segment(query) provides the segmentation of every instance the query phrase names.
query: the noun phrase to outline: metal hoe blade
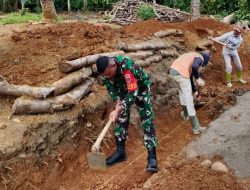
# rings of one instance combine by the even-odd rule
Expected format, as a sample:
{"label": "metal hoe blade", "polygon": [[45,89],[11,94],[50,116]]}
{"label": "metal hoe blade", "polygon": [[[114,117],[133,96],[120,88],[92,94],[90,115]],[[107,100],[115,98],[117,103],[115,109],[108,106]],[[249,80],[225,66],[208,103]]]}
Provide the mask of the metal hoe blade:
{"label": "metal hoe blade", "polygon": [[106,170],[107,166],[106,168],[106,158],[104,153],[96,152],[90,152],[88,153],[87,154],[87,158],[89,166],[89,168],[93,169],[94,170]]}

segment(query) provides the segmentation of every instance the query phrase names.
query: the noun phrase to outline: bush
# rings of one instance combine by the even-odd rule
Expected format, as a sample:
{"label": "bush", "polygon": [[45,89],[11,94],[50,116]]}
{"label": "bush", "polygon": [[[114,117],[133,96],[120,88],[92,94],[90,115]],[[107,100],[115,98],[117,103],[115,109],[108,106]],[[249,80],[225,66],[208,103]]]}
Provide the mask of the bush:
{"label": "bush", "polygon": [[190,8],[191,0],[158,0],[157,2],[161,4],[165,5],[172,8],[181,9],[181,10],[189,12],[190,10]]}
{"label": "bush", "polygon": [[137,13],[139,17],[140,18],[144,20],[146,20],[151,19],[156,17],[156,15],[153,8],[151,6],[147,5],[142,5],[142,7],[141,5],[137,11]]}
{"label": "bush", "polygon": [[234,13],[236,13],[235,16],[235,20],[236,22],[242,20],[249,20],[250,22],[250,15],[249,11],[245,10],[239,10]]}

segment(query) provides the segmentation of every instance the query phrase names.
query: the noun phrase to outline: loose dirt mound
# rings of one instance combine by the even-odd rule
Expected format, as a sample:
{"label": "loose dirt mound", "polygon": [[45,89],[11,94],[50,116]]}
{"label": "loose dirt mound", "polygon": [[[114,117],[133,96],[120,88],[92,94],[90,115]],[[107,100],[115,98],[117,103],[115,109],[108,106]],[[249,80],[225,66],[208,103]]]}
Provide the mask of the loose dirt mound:
{"label": "loose dirt mound", "polygon": [[117,37],[120,33],[117,29],[117,31],[105,26],[96,26],[85,23],[75,23],[73,24],[62,24],[54,26],[41,26],[40,28],[31,30],[28,29],[21,32],[14,32],[12,35],[13,46],[6,48],[0,61],[0,73],[11,83],[17,84],[40,85],[45,85],[54,81],[58,80],[61,76],[57,68],[57,64],[64,59],[75,59],[82,56],[115,50],[117,42],[116,44]]}
{"label": "loose dirt mound", "polygon": [[132,25],[126,26],[125,29],[126,32],[129,33],[137,34],[141,36],[146,36],[151,35],[155,32],[166,29],[167,28],[174,28],[181,29],[184,31],[188,31],[193,33],[197,33],[197,29],[200,28],[208,28],[212,30],[219,31],[223,31],[232,29],[233,28],[228,25],[224,24],[211,19],[200,19],[191,23],[187,22],[175,23],[164,23],[154,20],[139,22]]}
{"label": "loose dirt mound", "polygon": [[239,184],[235,178],[235,175],[231,172],[225,174],[221,173],[217,173],[208,168],[201,166],[200,164],[202,160],[200,159],[195,161],[179,161],[175,163],[171,163],[171,161],[165,163],[166,165],[160,172],[145,183],[142,189],[152,189],[157,190],[170,189],[183,190],[188,189],[192,190],[199,189],[215,189],[219,190],[226,189],[231,189],[238,190],[243,189],[243,186]]}

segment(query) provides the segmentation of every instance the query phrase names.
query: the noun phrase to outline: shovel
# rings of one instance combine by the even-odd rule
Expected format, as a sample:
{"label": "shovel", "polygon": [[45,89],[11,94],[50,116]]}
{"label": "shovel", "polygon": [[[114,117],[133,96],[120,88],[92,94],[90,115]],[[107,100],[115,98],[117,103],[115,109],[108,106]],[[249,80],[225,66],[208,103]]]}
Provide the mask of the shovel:
{"label": "shovel", "polygon": [[213,38],[214,37],[208,37],[209,40],[212,40],[215,42],[224,46],[226,46],[228,45],[224,43],[216,40],[213,40]]}
{"label": "shovel", "polygon": [[87,153],[87,158],[89,166],[89,168],[96,170],[105,170],[106,168],[106,158],[104,153],[99,152],[100,145],[104,137],[110,126],[112,122],[113,121],[109,120],[98,137],[96,141],[92,146],[91,148],[91,152]]}

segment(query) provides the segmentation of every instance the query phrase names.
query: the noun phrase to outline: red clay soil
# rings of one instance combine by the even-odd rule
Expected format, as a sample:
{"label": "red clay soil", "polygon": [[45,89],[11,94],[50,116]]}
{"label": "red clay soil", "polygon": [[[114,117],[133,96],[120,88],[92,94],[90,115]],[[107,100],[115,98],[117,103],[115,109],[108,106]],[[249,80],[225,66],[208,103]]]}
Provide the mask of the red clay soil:
{"label": "red clay soil", "polygon": [[142,36],[146,36],[151,35],[155,32],[166,29],[171,28],[181,29],[184,31],[188,31],[193,33],[197,33],[197,29],[204,28],[208,28],[212,30],[219,31],[223,31],[232,29],[232,27],[228,25],[221,23],[214,21],[216,20],[208,19],[200,19],[191,23],[187,22],[173,23],[163,23],[159,21],[153,20],[139,22],[125,27],[125,31],[128,33],[136,34]]}
{"label": "red clay soil", "polygon": [[153,177],[146,184],[145,182],[144,188],[150,187],[151,189],[158,190],[168,189],[183,190],[189,189],[190,190],[205,189],[203,190],[210,189],[222,190],[226,189],[231,190],[229,189],[240,190],[247,187],[246,186],[240,185],[236,179],[235,179],[234,175],[230,170],[229,174],[220,173],[213,171],[209,168],[200,165],[203,159],[199,159],[194,161],[187,161],[181,160],[177,162],[173,163],[170,161],[166,161],[165,166],[160,172],[159,174]]}
{"label": "red clay soil", "polygon": [[[128,37],[140,39],[150,36],[157,31],[168,28],[181,28],[185,33],[185,39],[187,51],[194,51],[195,43],[202,39],[197,32],[197,28],[208,28],[216,32],[230,31],[231,27],[212,20],[206,19],[196,21],[192,24],[188,23],[167,24],[154,21],[147,21],[138,23],[125,27],[123,31],[104,27],[104,28],[82,23],[57,25],[29,31],[20,32],[12,34],[12,41],[14,45],[11,50],[3,55],[0,61],[0,73],[6,77],[9,82],[17,84],[46,85],[61,77],[56,65],[68,56],[77,57],[116,49],[118,37]],[[32,157],[21,163],[12,165],[16,172],[15,177],[8,189],[43,189],[54,190],[107,189],[125,189],[142,188],[144,184],[151,176],[145,172],[147,155],[141,139],[132,125],[129,130],[130,135],[127,144],[127,150],[128,160],[112,167],[105,172],[98,172],[92,171],[88,168],[85,154],[90,148],[85,139],[77,139],[74,144],[63,143],[55,150],[58,156],[52,155],[45,156],[42,160]],[[151,181],[154,189],[244,189],[232,172],[222,175],[200,167],[199,160],[178,165],[179,154],[184,147],[195,138],[191,131],[191,126],[188,122],[184,124],[180,117],[180,105],[166,113],[161,113],[160,108],[156,112],[156,118],[157,132],[160,142],[157,150],[160,172],[156,179]],[[250,85],[243,86],[235,83],[233,90],[229,90],[222,84],[224,76],[221,48],[216,45],[219,50],[213,54],[212,62],[215,63],[203,75],[207,85],[202,89],[202,93],[209,101],[218,96],[213,102],[198,112],[198,116],[202,125],[206,126],[223,111],[224,107],[235,103],[235,94],[250,88]],[[250,34],[244,33],[245,42],[240,49],[241,60],[245,68],[245,76],[250,74],[249,59],[250,47]],[[104,149],[105,155],[110,155],[115,148],[112,140]]]}
{"label": "red clay soil", "polygon": [[58,63],[65,59],[75,59],[86,55],[105,52],[114,50],[117,44],[116,40],[120,32],[105,26],[96,26],[85,23],[76,23],[72,24],[63,24],[48,26],[42,26],[38,28],[30,30],[28,29],[21,32],[14,32],[12,35],[12,47],[4,51],[0,61],[0,72],[10,83],[17,84],[24,84],[37,86],[51,83],[59,79],[61,75],[57,67]]}

